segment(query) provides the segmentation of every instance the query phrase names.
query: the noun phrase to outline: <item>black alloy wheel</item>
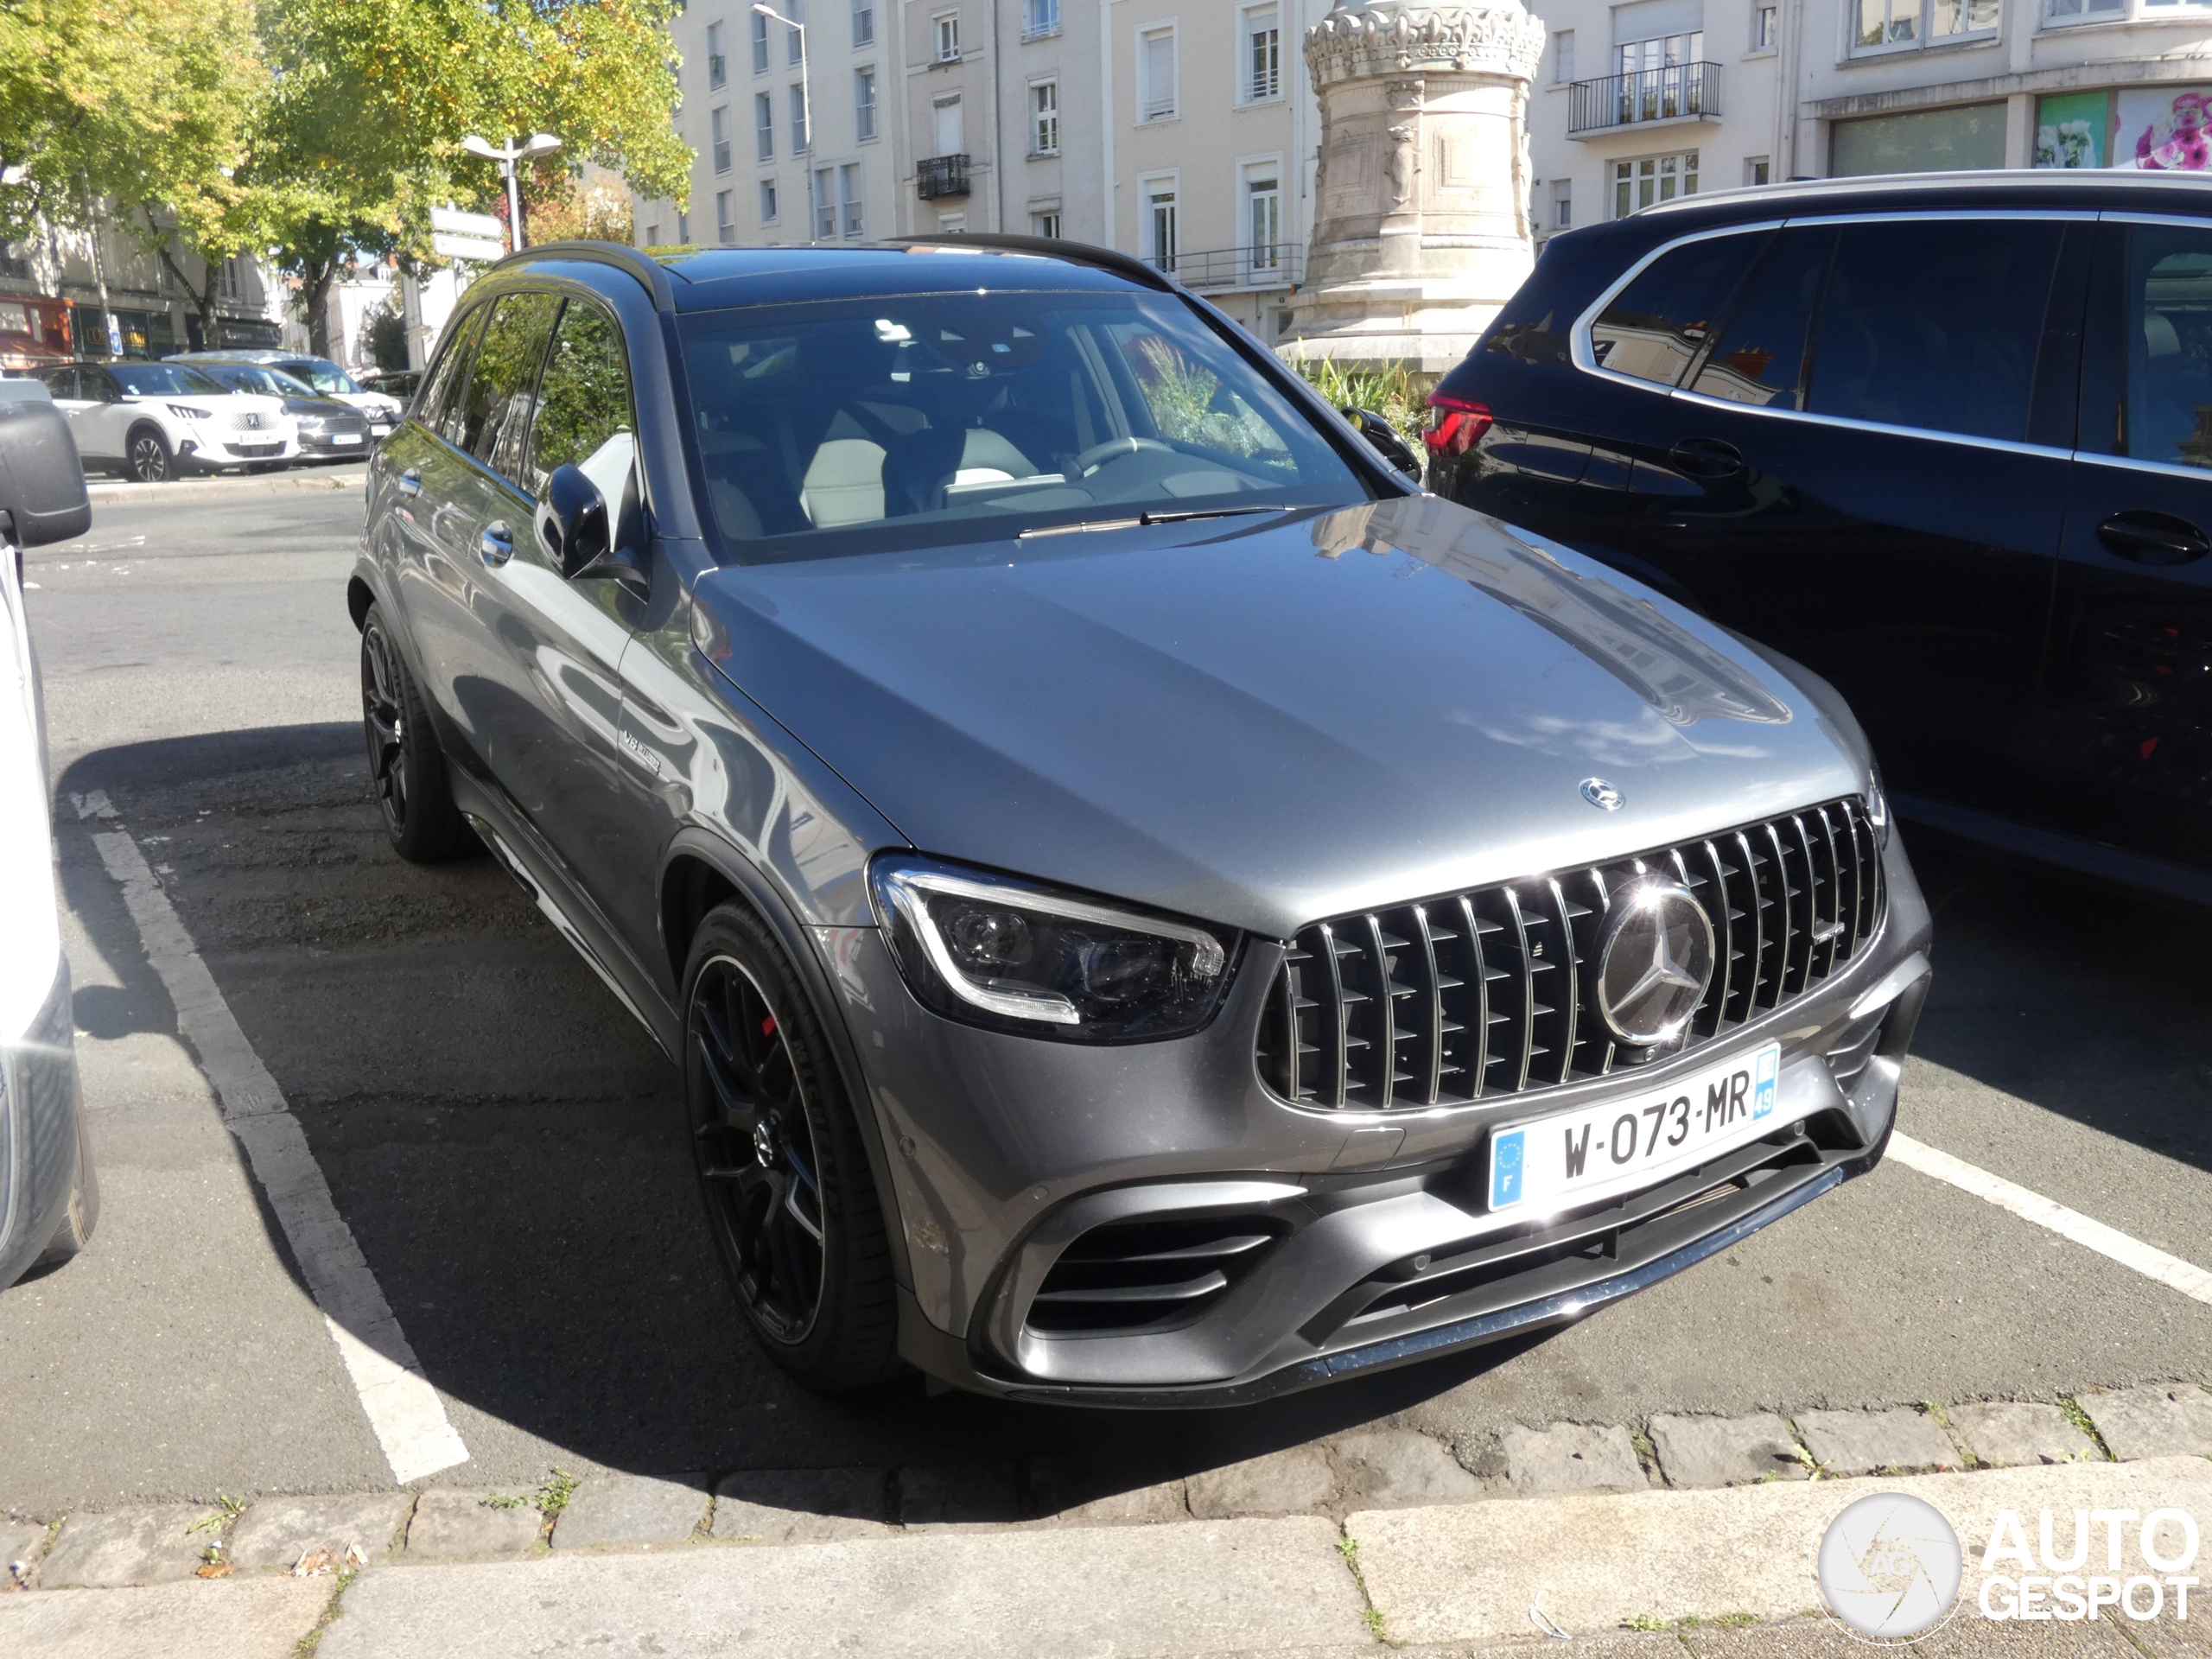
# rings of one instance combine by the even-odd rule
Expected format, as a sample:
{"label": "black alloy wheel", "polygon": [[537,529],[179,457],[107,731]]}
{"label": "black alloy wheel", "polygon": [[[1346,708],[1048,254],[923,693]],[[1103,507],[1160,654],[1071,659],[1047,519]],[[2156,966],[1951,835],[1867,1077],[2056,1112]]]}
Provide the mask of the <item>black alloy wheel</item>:
{"label": "black alloy wheel", "polygon": [[728,903],[702,922],[687,975],[685,1070],[690,1139],[709,1226],[741,1313],[778,1363],[815,1388],[843,1391],[878,1382],[896,1370],[895,1324],[887,1242],[861,1138],[818,1020],[781,950],[752,912]]}
{"label": "black alloy wheel", "polygon": [[129,475],[138,482],[168,481],[175,476],[175,467],[168,445],[158,430],[148,425],[133,429],[127,442],[126,466]]}
{"label": "black alloy wheel", "polygon": [[449,794],[443,759],[414,683],[378,607],[370,607],[362,626],[361,671],[364,732],[371,783],[392,844],[404,858],[418,862],[437,861],[470,850],[474,837]]}

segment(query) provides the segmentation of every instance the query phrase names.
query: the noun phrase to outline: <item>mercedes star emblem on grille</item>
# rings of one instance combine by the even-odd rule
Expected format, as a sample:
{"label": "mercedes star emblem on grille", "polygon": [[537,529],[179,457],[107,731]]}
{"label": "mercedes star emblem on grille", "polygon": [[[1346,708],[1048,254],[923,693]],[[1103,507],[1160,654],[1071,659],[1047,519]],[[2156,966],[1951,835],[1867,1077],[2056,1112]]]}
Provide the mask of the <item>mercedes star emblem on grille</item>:
{"label": "mercedes star emblem on grille", "polygon": [[1584,798],[1592,805],[1607,811],[1617,810],[1624,803],[1624,797],[1617,787],[1601,778],[1592,777],[1585,779],[1580,785],[1580,791]]}
{"label": "mercedes star emblem on grille", "polygon": [[1638,1046],[1666,1042],[1680,1035],[1704,995],[1715,961],[1713,927],[1704,909],[1687,888],[1673,881],[1643,879],[1621,890],[1609,904],[1602,928],[1597,963],[1596,1001],[1607,1026],[1621,1039]]}

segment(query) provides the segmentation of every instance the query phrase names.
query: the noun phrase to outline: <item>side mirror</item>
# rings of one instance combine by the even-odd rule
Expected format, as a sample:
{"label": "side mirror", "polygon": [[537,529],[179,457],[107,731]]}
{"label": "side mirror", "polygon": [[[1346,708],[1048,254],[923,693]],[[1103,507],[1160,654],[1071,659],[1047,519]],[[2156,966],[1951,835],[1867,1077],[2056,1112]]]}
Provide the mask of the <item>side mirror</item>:
{"label": "side mirror", "polygon": [[1395,470],[1418,485],[1421,481],[1422,466],[1420,459],[1400,438],[1386,419],[1373,411],[1348,407],[1340,410],[1384,461]]}
{"label": "side mirror", "polygon": [[639,557],[632,549],[613,547],[608,503],[600,488],[578,466],[565,463],[552,473],[538,516],[538,531],[549,551],[558,560],[563,575],[569,580],[610,578],[642,594],[649,589],[649,580]]}

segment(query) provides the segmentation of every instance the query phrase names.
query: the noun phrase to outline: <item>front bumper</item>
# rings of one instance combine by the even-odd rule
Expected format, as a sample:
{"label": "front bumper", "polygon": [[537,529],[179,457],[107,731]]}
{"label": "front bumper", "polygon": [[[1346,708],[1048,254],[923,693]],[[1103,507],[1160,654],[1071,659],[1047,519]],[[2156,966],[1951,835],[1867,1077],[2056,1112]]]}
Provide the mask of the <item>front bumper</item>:
{"label": "front bumper", "polygon": [[[1636,1072],[1454,1108],[1386,1113],[1294,1109],[1262,1088],[1252,1057],[1254,1033],[1282,947],[1251,941],[1218,1018],[1195,1037],[1157,1044],[1092,1048],[984,1032],[943,1020],[916,1004],[874,929],[827,930],[822,939],[871,1090],[910,1268],[900,1343],[908,1359],[951,1383],[997,1395],[1074,1403],[1153,1407],[1240,1402],[1570,1319],[1694,1263],[1878,1162],[1893,1118],[1901,1061],[1927,990],[1929,915],[1899,847],[1885,854],[1889,906],[1878,938],[1839,972],[1764,1016],[1672,1060]],[[1776,1134],[1648,1188],[1536,1225],[1486,1211],[1482,1157],[1491,1128],[1509,1118],[1637,1096],[1771,1040],[1783,1051]],[[1065,1254],[1147,1230],[1226,1281],[1151,1324],[1078,1327],[1038,1317],[1038,1294]]]}
{"label": "front bumper", "polygon": [[299,450],[295,438],[275,433],[265,435],[258,435],[218,438],[200,433],[178,445],[181,455],[193,464],[211,468],[277,461],[292,458]]}
{"label": "front bumper", "polygon": [[71,1192],[78,1149],[79,1103],[70,975],[66,959],[60,959],[51,991],[25,1032],[14,1039],[0,1040],[0,1288],[11,1283],[36,1259],[58,1229]]}

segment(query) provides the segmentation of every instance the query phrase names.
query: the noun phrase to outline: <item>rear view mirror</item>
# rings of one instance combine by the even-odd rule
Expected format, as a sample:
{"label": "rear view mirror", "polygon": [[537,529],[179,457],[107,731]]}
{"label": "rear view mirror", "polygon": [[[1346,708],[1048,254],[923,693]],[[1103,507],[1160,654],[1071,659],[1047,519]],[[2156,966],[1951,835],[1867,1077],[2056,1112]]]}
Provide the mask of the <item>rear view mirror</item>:
{"label": "rear view mirror", "polygon": [[1386,419],[1373,411],[1347,407],[1340,411],[1389,466],[1417,484],[1421,482],[1423,469],[1420,458],[1402,442]]}
{"label": "rear view mirror", "polygon": [[649,582],[640,557],[632,549],[613,547],[608,503],[598,485],[577,466],[565,463],[552,473],[538,516],[539,535],[568,580],[613,579],[642,594],[649,590]]}
{"label": "rear view mirror", "polygon": [[91,515],[83,469],[66,417],[44,396],[35,399],[0,401],[0,538],[25,548],[74,537],[88,530]]}

